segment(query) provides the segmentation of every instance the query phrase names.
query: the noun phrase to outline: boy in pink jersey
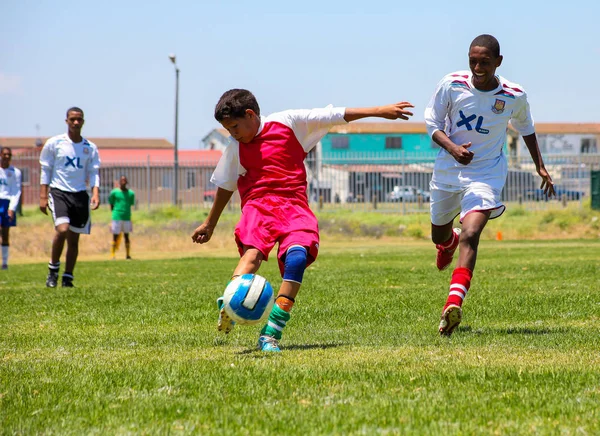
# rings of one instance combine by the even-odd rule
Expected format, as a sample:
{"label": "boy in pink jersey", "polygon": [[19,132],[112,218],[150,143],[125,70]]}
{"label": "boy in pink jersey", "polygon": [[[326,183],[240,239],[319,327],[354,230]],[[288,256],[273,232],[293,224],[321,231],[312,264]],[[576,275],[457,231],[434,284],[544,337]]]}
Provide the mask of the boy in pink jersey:
{"label": "boy in pink jersey", "polygon": [[[448,298],[444,306],[439,327],[440,334],[450,336],[462,320],[462,304],[470,285],[476,261],[478,244],[482,232],[489,219],[497,218],[506,210],[500,198],[507,177],[508,167],[503,151],[508,123],[522,135],[539,175],[542,179],[541,187],[547,195],[555,195],[552,179],[545,168],[539,149],[526,95],[522,87],[496,75],[495,70],[503,63],[498,41],[492,35],[480,35],[472,41],[469,51],[470,71],[461,71],[449,74],[442,79],[425,111],[425,119],[428,131],[432,138],[441,148],[436,159],[431,184],[431,205],[432,239],[437,249],[437,269],[443,270],[450,266],[455,250],[460,246],[457,268],[453,271]],[[463,229],[453,229],[453,222],[458,214]]]}
{"label": "boy in pink jersey", "polygon": [[[277,242],[278,246],[277,258],[283,280],[267,323],[261,331],[258,345],[261,350],[278,352],[283,329],[290,318],[290,312],[301,285],[304,271],[317,257],[319,245],[319,233],[317,220],[310,208],[306,193],[307,183],[304,159],[333,126],[368,117],[406,120],[413,114],[406,109],[414,106],[407,102],[369,108],[327,108],[307,110],[290,110],[262,117],[254,94],[244,89],[232,89],[223,94],[215,108],[215,117],[233,137],[220,160],[210,180],[218,187],[213,206],[205,222],[193,231],[192,240],[197,243],[208,243],[224,208],[237,188],[241,198],[242,215],[234,233],[241,257],[232,277],[257,272],[263,260],[268,260],[269,254]],[[234,325],[222,308],[222,299],[219,299],[219,317],[218,330],[228,333]]]}

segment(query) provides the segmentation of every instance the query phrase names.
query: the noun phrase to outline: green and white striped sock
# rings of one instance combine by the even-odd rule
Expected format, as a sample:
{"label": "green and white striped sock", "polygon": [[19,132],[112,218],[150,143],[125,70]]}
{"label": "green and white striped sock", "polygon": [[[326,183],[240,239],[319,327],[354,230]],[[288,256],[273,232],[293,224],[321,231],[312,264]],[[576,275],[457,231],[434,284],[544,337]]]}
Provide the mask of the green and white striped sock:
{"label": "green and white striped sock", "polygon": [[261,335],[271,336],[279,340],[281,339],[283,329],[286,325],[290,318],[290,313],[282,309],[276,304],[274,304],[268,319],[267,323],[261,331]]}

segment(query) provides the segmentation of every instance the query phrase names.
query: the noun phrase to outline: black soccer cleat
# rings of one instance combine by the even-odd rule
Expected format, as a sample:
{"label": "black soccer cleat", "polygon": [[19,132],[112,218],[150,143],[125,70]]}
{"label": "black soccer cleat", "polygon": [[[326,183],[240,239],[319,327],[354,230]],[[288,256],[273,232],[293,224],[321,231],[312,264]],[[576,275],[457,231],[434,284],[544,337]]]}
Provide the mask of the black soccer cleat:
{"label": "black soccer cleat", "polygon": [[65,287],[74,288],[73,279],[73,278],[63,276],[62,279],[62,287]]}
{"label": "black soccer cleat", "polygon": [[50,288],[54,288],[57,287],[58,277],[58,273],[59,272],[49,271],[46,282],[46,287]]}

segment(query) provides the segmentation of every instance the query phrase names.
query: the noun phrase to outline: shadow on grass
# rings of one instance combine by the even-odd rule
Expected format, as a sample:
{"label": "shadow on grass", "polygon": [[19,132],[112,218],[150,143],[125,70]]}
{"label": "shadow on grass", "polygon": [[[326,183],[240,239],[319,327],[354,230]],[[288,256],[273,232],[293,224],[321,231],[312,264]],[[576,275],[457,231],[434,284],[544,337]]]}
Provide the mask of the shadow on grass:
{"label": "shadow on grass", "polygon": [[[339,347],[344,346],[349,344],[341,343],[326,343],[322,344],[293,344],[286,346],[282,346],[282,351],[302,350],[321,349],[326,349]],[[258,356],[263,356],[266,354],[258,351],[256,348],[254,348],[241,351],[237,354],[245,355],[250,354],[257,353]],[[278,354],[277,352],[272,354]]]}
{"label": "shadow on grass", "polygon": [[496,330],[497,333],[509,334],[528,335],[543,335],[561,333],[567,333],[569,329],[562,327],[555,328],[529,327],[507,327],[509,328],[497,329]]}
{"label": "shadow on grass", "polygon": [[532,335],[536,336],[538,335],[561,334],[568,333],[569,329],[562,327],[553,328],[543,327],[515,327],[497,328],[475,329],[467,325],[465,326],[459,326],[456,330],[456,332],[478,335],[488,333],[497,334],[520,335]]}

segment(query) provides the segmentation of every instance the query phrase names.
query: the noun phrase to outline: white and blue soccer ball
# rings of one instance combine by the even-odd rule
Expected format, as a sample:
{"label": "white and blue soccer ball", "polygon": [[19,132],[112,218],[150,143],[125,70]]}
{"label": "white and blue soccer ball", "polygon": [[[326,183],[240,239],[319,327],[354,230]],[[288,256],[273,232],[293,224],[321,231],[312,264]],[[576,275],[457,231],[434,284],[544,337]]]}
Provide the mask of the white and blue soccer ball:
{"label": "white and blue soccer ball", "polygon": [[245,274],[233,279],[228,285],[225,290],[223,300],[225,311],[230,318],[239,324],[243,324],[250,325],[259,323],[267,318],[269,315],[274,303],[274,294],[272,286],[264,277],[254,274]]}

